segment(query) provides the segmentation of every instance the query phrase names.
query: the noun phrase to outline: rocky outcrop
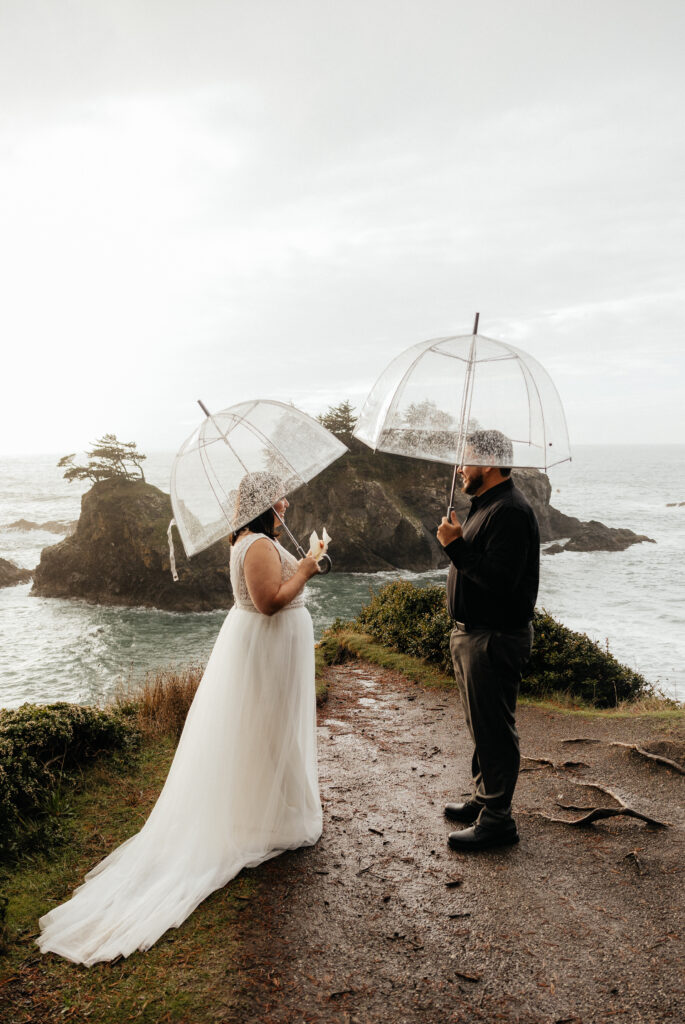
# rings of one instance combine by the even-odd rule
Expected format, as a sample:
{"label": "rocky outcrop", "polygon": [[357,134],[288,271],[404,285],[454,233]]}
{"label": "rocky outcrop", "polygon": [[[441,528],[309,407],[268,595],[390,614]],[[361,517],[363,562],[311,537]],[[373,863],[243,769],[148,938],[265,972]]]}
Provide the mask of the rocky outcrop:
{"label": "rocky outcrop", "polygon": [[188,561],[176,534],[175,543],[179,582],[174,583],[170,572],[167,529],[172,514],[169,496],[151,485],[137,481],[112,479],[96,483],[82,498],[80,518],[75,533],[59,543],[44,549],[34,576],[32,594],[48,597],[74,597],[101,604],[153,607],[177,611],[203,611],[230,606],[229,560],[230,552],[228,542],[221,542]]}
{"label": "rocky outcrop", "polygon": [[[443,567],[448,564],[435,538],[435,531],[443,516],[449,499],[452,471],[449,466],[380,453],[376,454],[352,439],[350,452],[292,495],[288,519],[290,528],[304,546],[311,530],[326,526],[333,539],[330,553],[336,568],[342,571],[378,571],[398,568],[414,571]],[[650,539],[624,529],[618,529],[564,515],[550,505],[551,485],[546,474],[530,469],[513,470],[514,480],[535,509],[543,542],[563,540],[559,550],[622,550],[630,544]],[[462,519],[468,512],[470,499],[458,491],[454,500],[457,514]]]}
{"label": "rocky outcrop", "polygon": [[326,526],[333,539],[330,553],[336,569],[343,571],[375,571],[396,569],[421,570],[439,567],[442,563],[441,552],[435,540],[436,525],[444,513],[449,483],[449,467],[388,455],[375,456],[367,449],[345,456],[292,495],[288,518],[289,527],[305,547],[311,530]]}
{"label": "rocky outcrop", "polygon": [[6,529],[13,529],[25,531],[45,531],[60,534],[69,535],[74,532],[77,524],[75,521],[61,521],[53,520],[40,523],[27,520],[22,518],[7,525]]}
{"label": "rocky outcrop", "polygon": [[13,586],[31,581],[32,575],[32,571],[18,567],[17,565],[10,561],[0,558],[0,588]]}
{"label": "rocky outcrop", "polygon": [[[229,560],[231,551],[227,539],[188,561],[176,533],[175,542],[179,582],[172,582],[166,532],[171,515],[170,497],[150,484],[119,479],[98,482],[82,497],[82,512],[75,533],[56,545],[44,549],[34,576],[33,594],[51,597],[76,597],[102,604],[149,606],[178,611],[199,611],[230,606]],[[333,539],[331,555],[337,571],[428,570],[448,564],[434,535],[449,498],[452,471],[449,466],[372,452],[353,440],[351,452],[291,496],[288,525],[305,548],[311,530],[326,526]],[[618,550],[646,538],[622,529],[610,528],[594,521],[587,523],[564,515],[550,506],[551,487],[547,476],[534,470],[514,470],[515,481],[536,510],[543,542],[563,541],[552,550]],[[454,499],[458,516],[466,517],[470,499],[458,492]]]}
{"label": "rocky outcrop", "polygon": [[621,528],[610,528],[595,520],[584,523],[579,522],[579,529],[562,548],[566,551],[623,551],[634,543],[643,542],[655,543],[655,541],[645,535],[638,535],[629,529]]}

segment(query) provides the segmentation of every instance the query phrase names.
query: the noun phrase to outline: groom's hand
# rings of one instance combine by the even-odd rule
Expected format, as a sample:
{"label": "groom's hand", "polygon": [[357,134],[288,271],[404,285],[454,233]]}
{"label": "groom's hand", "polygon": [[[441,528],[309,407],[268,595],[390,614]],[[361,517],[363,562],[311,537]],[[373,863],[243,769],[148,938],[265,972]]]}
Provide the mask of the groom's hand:
{"label": "groom's hand", "polygon": [[437,538],[439,542],[444,548],[455,540],[462,536],[462,528],[454,510],[450,513],[450,519],[443,517],[440,525],[437,531]]}

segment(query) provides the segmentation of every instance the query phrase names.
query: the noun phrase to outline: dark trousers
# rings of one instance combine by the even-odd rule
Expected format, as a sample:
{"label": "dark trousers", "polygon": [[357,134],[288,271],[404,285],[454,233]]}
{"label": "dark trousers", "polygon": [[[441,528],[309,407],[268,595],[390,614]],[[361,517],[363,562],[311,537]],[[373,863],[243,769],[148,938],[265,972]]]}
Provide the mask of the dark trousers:
{"label": "dark trousers", "polygon": [[451,633],[450,646],[455,675],[460,691],[467,725],[475,747],[472,761],[473,799],[484,806],[478,821],[482,825],[500,826],[511,822],[511,805],[520,765],[519,739],[515,722],[515,712],[522,671],[530,656],[534,629],[530,626],[513,631],[477,630],[466,632],[456,627]]}

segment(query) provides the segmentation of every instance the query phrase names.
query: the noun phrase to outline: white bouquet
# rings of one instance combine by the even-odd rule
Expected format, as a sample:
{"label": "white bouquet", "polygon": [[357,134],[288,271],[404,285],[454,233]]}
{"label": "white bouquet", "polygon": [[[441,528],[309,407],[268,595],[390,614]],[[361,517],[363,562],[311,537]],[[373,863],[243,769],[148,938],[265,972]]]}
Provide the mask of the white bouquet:
{"label": "white bouquet", "polygon": [[310,547],[307,554],[314,557],[317,562],[327,551],[329,543],[331,539],[324,526],[322,533],[322,538],[320,539],[316,531],[313,531],[310,536]]}

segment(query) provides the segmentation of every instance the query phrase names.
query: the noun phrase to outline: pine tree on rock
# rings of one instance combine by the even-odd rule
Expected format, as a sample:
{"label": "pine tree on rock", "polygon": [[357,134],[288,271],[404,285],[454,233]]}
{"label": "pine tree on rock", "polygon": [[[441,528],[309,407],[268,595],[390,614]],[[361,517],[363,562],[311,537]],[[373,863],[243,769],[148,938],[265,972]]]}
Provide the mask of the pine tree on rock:
{"label": "pine tree on rock", "polygon": [[114,434],[105,434],[92,444],[90,451],[86,452],[88,459],[87,465],[74,465],[75,453],[67,454],[58,461],[58,468],[65,468],[64,477],[68,481],[87,479],[94,483],[106,479],[117,478],[146,481],[141,463],[148,457],[138,451],[136,442],[120,442]]}

